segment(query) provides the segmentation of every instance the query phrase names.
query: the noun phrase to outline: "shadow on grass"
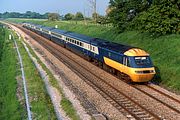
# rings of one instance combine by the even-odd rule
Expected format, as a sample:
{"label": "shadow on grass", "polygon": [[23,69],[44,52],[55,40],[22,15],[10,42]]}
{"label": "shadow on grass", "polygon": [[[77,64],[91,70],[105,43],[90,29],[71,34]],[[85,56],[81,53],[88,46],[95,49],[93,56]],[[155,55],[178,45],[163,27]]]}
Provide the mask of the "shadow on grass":
{"label": "shadow on grass", "polygon": [[156,73],[152,81],[151,82],[158,85],[162,82],[160,70],[156,65],[155,68]]}

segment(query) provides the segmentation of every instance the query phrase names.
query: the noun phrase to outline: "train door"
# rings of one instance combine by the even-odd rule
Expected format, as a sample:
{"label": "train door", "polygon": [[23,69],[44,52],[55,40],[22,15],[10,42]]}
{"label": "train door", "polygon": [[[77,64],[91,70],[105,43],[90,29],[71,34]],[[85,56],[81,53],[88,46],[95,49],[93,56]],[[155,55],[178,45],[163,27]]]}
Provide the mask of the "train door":
{"label": "train door", "polygon": [[124,57],[123,58],[123,72],[125,73],[129,72],[127,71],[128,69],[127,70],[128,60],[126,56]]}

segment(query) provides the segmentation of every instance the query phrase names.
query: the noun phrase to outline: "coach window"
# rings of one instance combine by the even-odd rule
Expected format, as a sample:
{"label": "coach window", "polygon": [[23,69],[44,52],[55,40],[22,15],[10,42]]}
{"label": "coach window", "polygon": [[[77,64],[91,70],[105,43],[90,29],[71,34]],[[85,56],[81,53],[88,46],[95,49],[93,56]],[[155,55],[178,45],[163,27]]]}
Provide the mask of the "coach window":
{"label": "coach window", "polygon": [[92,50],[92,46],[90,46],[90,50]]}
{"label": "coach window", "polygon": [[77,41],[77,45],[79,45],[79,41]]}
{"label": "coach window", "polygon": [[93,51],[95,51],[95,47],[93,47]]}
{"label": "coach window", "polygon": [[80,42],[80,46],[83,46],[83,44],[84,43]]}
{"label": "coach window", "polygon": [[57,35],[61,38],[63,37],[61,35]]}

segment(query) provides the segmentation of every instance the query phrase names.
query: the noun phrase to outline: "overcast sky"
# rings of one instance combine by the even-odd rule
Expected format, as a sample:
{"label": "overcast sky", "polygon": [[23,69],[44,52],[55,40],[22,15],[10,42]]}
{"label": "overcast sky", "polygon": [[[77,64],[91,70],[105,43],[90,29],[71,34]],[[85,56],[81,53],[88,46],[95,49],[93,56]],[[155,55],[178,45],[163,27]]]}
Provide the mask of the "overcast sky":
{"label": "overcast sky", "polygon": [[[83,13],[84,13],[85,10],[86,15],[91,14],[90,5],[89,7],[88,0],[0,0],[0,13],[7,12],[5,11],[12,12],[19,12],[23,13],[27,11],[32,11],[41,13],[52,12],[57,12],[61,14],[65,14],[69,12],[71,13],[75,13],[79,11]],[[97,0],[97,12],[102,15],[104,15],[109,2],[109,0]]]}

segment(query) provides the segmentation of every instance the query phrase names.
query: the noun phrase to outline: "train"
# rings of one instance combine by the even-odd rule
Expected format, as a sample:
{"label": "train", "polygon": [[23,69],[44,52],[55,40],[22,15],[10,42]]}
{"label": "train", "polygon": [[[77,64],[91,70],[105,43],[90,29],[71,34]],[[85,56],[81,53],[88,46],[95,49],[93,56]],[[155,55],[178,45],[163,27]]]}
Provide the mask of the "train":
{"label": "train", "polygon": [[155,67],[154,67],[149,54],[147,52],[140,48],[122,44],[111,42],[110,41],[99,38],[95,38],[91,37],[81,34],[69,31],[57,29],[58,28],[49,27],[41,25],[30,23],[23,23],[23,27],[38,34],[67,49],[85,58],[90,61],[92,61],[102,68],[109,72],[117,75],[118,76],[124,76],[130,80],[131,82],[140,83],[144,82],[148,82],[153,79],[154,75],[156,74]]}

